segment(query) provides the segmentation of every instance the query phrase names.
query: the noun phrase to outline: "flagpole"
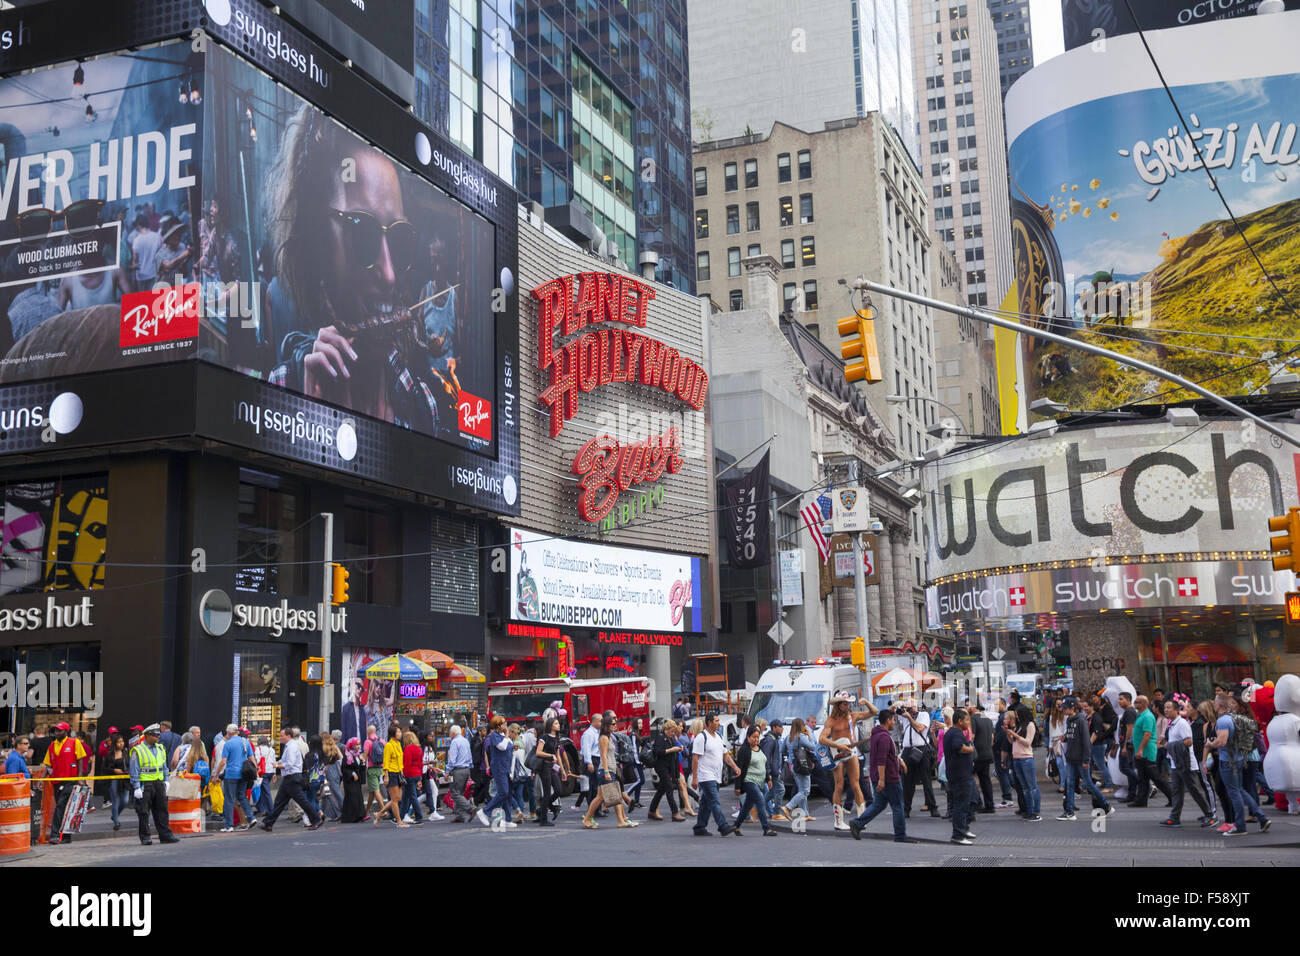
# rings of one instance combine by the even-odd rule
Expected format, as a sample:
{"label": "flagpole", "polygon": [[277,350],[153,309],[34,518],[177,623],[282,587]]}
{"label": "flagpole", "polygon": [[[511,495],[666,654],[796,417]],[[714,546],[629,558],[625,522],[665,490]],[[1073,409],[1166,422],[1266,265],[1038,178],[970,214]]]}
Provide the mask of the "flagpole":
{"label": "flagpole", "polygon": [[731,464],[715,475],[715,480],[719,478],[727,472],[738,465],[747,458],[751,456],[764,447],[769,444],[777,437],[779,433],[773,433],[773,435],[757,446],[751,451],[737,459]]}

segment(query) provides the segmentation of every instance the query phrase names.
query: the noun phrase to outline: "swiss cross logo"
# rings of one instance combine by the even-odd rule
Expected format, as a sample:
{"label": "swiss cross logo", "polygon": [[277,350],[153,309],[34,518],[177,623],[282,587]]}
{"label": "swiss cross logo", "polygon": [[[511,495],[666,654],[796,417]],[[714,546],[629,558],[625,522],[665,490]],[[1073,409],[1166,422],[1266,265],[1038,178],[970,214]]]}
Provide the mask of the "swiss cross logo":
{"label": "swiss cross logo", "polygon": [[492,436],[491,403],[475,396],[462,389],[458,397],[458,418],[460,432],[485,440],[490,440]]}
{"label": "swiss cross logo", "polygon": [[126,294],[121,300],[119,344],[122,349],[133,348],[168,341],[187,340],[198,336],[201,285],[194,283],[183,286]]}
{"label": "swiss cross logo", "polygon": [[1179,596],[1188,597],[1198,596],[1199,592],[1197,578],[1191,577],[1181,577],[1177,579],[1177,585]]}
{"label": "swiss cross logo", "polygon": [[1026,595],[1024,587],[1011,587],[1009,594],[1009,601],[1012,606],[1022,606],[1026,604]]}

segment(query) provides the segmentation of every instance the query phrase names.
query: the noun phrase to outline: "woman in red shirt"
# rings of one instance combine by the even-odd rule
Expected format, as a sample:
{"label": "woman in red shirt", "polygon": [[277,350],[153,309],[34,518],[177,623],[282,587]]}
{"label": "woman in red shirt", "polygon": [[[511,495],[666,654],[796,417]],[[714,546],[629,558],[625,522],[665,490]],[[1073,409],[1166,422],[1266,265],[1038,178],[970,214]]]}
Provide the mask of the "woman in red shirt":
{"label": "woman in red shirt", "polygon": [[400,812],[405,822],[422,825],[423,821],[418,796],[422,780],[424,755],[416,736],[412,731],[407,730],[402,737],[403,749],[403,794]]}

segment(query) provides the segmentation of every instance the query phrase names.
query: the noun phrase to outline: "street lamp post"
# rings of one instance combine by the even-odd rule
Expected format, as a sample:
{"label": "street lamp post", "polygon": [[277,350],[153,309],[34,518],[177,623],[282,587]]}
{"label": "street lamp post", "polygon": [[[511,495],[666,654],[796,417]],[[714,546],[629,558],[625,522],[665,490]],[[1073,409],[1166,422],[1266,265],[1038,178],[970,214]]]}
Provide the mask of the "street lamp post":
{"label": "street lamp post", "polygon": [[921,395],[909,396],[898,394],[886,396],[886,403],[891,404],[902,404],[913,401],[922,401],[941,406],[953,415],[965,433],[969,434],[970,432],[960,414],[950,406],[939,400]]}

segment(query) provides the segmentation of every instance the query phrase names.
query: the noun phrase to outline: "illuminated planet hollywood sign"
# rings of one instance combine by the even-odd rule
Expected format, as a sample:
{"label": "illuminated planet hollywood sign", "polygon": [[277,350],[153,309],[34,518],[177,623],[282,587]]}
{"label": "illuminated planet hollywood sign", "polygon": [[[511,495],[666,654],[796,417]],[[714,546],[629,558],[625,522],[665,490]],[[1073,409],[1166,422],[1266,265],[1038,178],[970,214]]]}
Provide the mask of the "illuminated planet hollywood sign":
{"label": "illuminated planet hollywood sign", "polygon": [[[709,375],[700,365],[661,342],[625,326],[644,329],[647,325],[649,302],[656,297],[654,288],[627,275],[589,272],[553,279],[531,290],[538,303],[538,367],[549,374],[549,384],[541,391],[541,400],[550,413],[550,437],[558,438],[567,422],[577,414],[580,395],[613,383],[634,383],[661,390],[696,410],[702,410],[707,397]],[[585,522],[599,522],[613,511],[622,492],[639,483],[658,481],[665,473],[675,474],[684,467],[680,429],[671,426],[665,432],[625,444],[604,433],[583,444],[574,458],[571,471],[579,477],[578,512]]]}

